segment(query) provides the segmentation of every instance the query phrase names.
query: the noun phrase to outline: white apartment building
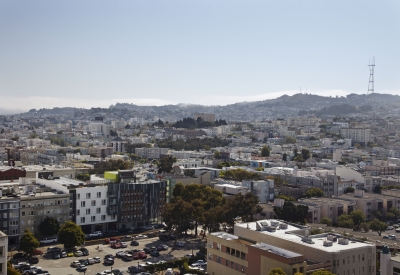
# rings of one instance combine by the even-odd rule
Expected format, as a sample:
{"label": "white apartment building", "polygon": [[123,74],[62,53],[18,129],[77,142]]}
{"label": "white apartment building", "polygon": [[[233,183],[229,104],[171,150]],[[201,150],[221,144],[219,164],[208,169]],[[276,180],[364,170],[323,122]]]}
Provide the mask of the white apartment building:
{"label": "white apartment building", "polygon": [[86,129],[94,135],[100,135],[107,136],[110,134],[111,126],[103,123],[91,123],[87,126],[88,128]]}
{"label": "white apartment building", "polygon": [[[108,188],[105,184],[104,186],[89,187],[81,188],[76,188],[76,203],[75,216],[76,224],[82,226],[82,227],[86,232],[98,230],[102,231],[106,229],[105,224],[118,221],[116,215],[107,215],[107,208],[109,204],[107,196]],[[99,228],[94,225],[103,225]]]}
{"label": "white apartment building", "polygon": [[185,168],[194,168],[201,167],[202,163],[202,161],[201,160],[191,159],[181,159],[174,163],[173,166],[181,166]]}
{"label": "white apartment building", "polygon": [[350,240],[338,234],[321,234],[309,236],[308,228],[297,227],[280,220],[259,220],[261,221],[246,223],[236,223],[234,227],[235,235],[246,239],[265,243],[304,255],[311,260],[322,263],[331,263],[331,273],[342,275],[356,275],[360,274],[371,275],[376,274],[376,248],[375,244],[360,241]]}
{"label": "white apartment building", "polygon": [[274,200],[274,180],[272,179],[268,179],[266,180],[254,180],[256,181],[248,180],[243,180],[242,182],[242,186],[244,187],[248,187],[252,193],[258,196],[260,203],[267,203],[272,200]]}
{"label": "white apartment building", "polygon": [[26,139],[26,143],[28,147],[49,147],[51,144],[50,140],[46,140],[40,139],[34,138],[36,139]]}
{"label": "white apartment building", "polygon": [[111,121],[111,127],[114,128],[123,128],[125,127],[127,123],[123,120],[120,120],[116,121]]}
{"label": "white apartment building", "polygon": [[125,141],[112,141],[113,152],[120,152],[125,153],[126,151],[126,145],[129,144]]}
{"label": "white apartment building", "polygon": [[218,136],[219,135],[226,135],[230,134],[230,126],[228,125],[224,125],[216,127],[217,129]]}
{"label": "white apartment building", "polygon": [[7,274],[7,265],[8,247],[8,236],[4,233],[1,230],[0,232],[0,274]]}
{"label": "white apartment building", "polygon": [[341,135],[345,138],[349,138],[353,140],[352,141],[357,143],[361,143],[365,145],[367,143],[371,140],[371,129],[369,128],[341,128],[340,131]]}

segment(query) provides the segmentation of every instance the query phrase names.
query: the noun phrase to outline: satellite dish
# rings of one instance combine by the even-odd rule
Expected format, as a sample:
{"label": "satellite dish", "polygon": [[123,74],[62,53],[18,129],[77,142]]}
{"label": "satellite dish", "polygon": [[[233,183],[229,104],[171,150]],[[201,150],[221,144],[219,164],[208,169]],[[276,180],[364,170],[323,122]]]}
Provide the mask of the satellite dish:
{"label": "satellite dish", "polygon": [[307,229],[305,232],[306,237],[310,236],[309,235],[309,231]]}

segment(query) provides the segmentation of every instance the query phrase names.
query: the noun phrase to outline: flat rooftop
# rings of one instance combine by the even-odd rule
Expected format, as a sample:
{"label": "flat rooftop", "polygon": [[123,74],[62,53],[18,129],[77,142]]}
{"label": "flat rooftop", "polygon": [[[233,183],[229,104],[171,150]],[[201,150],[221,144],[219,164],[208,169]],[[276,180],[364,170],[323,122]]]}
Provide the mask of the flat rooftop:
{"label": "flat rooftop", "polygon": [[[268,238],[273,237],[278,238],[296,243],[318,249],[322,251],[329,252],[339,252],[344,250],[348,250],[356,248],[361,248],[371,246],[375,246],[374,244],[358,241],[349,240],[347,245],[340,244],[337,242],[333,242],[332,246],[324,246],[324,241],[328,240],[327,239],[328,235],[334,235],[338,238],[347,238],[338,234],[331,234],[325,233],[317,235],[310,235],[309,237],[313,243],[310,243],[303,241],[305,234],[306,230],[311,230],[308,228],[302,228],[299,226],[295,226],[280,220],[274,220],[261,220],[256,222],[244,223],[236,223],[234,228],[238,227],[245,230],[253,231],[256,233],[265,235],[265,241],[268,242]],[[269,225],[273,222],[277,224],[286,224],[288,229],[282,229],[278,226],[276,226],[276,231],[272,232],[265,230],[262,231],[258,229],[256,224],[257,222]]]}
{"label": "flat rooftop", "polygon": [[287,258],[302,257],[303,255],[297,253],[281,248],[274,246],[262,242],[252,245],[252,246],[269,252]]}

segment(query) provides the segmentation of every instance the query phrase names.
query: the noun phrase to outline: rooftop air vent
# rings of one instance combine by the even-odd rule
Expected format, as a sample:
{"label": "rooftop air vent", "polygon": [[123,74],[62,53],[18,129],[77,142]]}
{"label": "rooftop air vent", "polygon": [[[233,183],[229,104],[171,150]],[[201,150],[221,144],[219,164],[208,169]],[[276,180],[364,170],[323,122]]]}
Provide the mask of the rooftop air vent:
{"label": "rooftop air vent", "polygon": [[280,225],[279,223],[279,228],[282,229],[288,229],[288,225],[285,223],[281,223]]}
{"label": "rooftop air vent", "polygon": [[327,238],[327,240],[334,242],[337,242],[337,237],[333,235],[328,235]]}
{"label": "rooftop air vent", "polygon": [[333,245],[333,242],[328,240],[326,240],[323,242],[323,246],[329,247]]}
{"label": "rooftop air vent", "polygon": [[348,245],[349,244],[349,240],[344,238],[339,238],[338,241],[339,244],[344,245]]}

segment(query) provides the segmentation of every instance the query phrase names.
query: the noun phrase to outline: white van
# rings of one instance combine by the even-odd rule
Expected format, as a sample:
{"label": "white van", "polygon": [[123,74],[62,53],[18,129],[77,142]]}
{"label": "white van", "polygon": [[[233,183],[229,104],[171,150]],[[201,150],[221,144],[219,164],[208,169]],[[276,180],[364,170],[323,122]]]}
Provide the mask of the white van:
{"label": "white van", "polygon": [[50,238],[45,238],[40,241],[41,244],[43,244],[56,243],[57,241],[57,237],[48,237]]}

